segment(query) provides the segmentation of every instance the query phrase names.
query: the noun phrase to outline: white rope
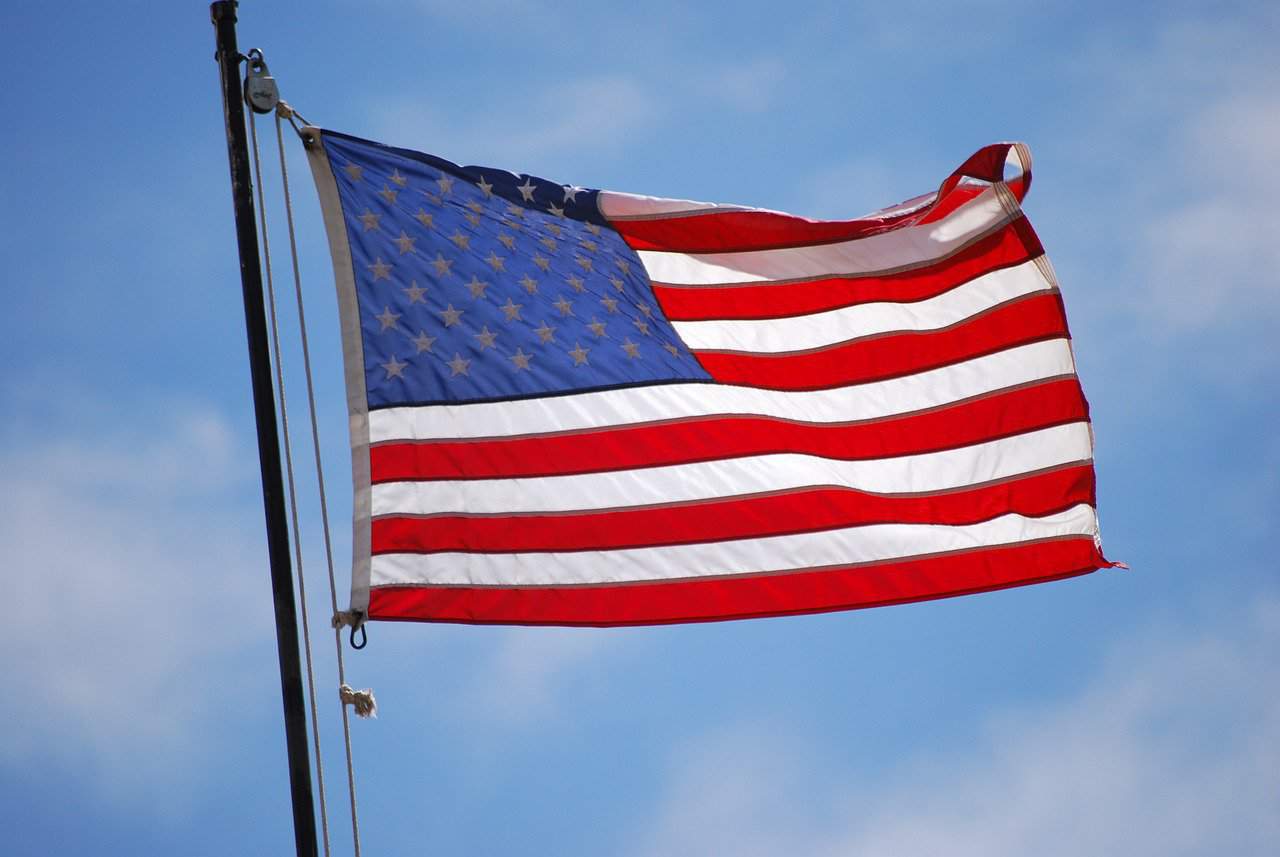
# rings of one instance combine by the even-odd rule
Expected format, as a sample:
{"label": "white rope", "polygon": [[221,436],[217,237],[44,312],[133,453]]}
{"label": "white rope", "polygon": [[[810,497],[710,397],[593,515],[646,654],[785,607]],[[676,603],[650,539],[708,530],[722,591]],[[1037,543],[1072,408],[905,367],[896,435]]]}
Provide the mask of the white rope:
{"label": "white rope", "polygon": [[331,856],[324,780],[317,711],[313,662],[297,507],[297,503],[279,338],[278,322],[264,201],[262,174],[256,130],[256,116],[249,110],[255,177],[260,191],[257,195],[271,326],[270,330],[283,435],[292,536],[298,580],[307,675],[307,683],[310,700],[313,749],[316,764],[323,843],[325,857]]}
{"label": "white rope", "polygon": [[[339,616],[332,546],[313,381],[292,205],[281,123],[282,118],[292,119],[294,111],[282,100],[276,110],[276,129],[298,315],[315,461],[332,611],[335,618]],[[346,758],[350,809],[355,857],[361,855],[350,723],[347,707],[350,703],[359,717],[373,716],[377,709],[370,690],[353,691],[347,686],[341,636],[341,625],[334,623],[334,636],[340,689],[339,693]]]}

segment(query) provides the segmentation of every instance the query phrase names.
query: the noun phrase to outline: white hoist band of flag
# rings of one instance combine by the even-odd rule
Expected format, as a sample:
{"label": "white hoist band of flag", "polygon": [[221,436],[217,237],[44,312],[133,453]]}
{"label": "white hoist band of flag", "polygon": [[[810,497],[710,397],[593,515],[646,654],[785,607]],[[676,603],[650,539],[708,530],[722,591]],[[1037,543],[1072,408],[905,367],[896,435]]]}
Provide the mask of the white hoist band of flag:
{"label": "white hoist band of flag", "polygon": [[355,492],[352,607],[371,619],[524,624],[613,625],[700,621],[836,610],[922,600],[1069,577],[1108,566],[1098,542],[1090,415],[1078,380],[1058,282],[1020,206],[1031,180],[1029,151],[1019,143],[981,149],[930,194],[853,221],[816,221],[772,211],[583,189],[309,128],[306,137],[335,265],[345,357]]}

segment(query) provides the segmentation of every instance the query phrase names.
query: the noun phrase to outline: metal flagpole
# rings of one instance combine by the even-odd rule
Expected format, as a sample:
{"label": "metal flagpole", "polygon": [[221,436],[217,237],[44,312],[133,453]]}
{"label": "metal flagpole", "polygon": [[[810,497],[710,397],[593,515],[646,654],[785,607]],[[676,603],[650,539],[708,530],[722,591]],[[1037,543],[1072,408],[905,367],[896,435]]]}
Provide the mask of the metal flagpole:
{"label": "metal flagpole", "polygon": [[220,69],[229,160],[257,432],[276,628],[297,857],[318,857],[316,826],[307,743],[306,716],[286,515],[261,272],[243,107],[236,33],[236,4],[233,0],[221,0],[210,5],[210,15],[216,31],[216,59]]}

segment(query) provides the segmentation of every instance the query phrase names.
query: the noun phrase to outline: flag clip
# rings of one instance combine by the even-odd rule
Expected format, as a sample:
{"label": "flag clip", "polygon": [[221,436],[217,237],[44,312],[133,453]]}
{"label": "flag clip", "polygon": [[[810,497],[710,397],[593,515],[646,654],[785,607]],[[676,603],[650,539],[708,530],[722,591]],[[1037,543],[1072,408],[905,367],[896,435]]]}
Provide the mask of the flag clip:
{"label": "flag clip", "polygon": [[[341,611],[334,614],[331,619],[331,625],[336,631],[348,625],[351,629],[349,640],[351,647],[356,650],[362,650],[367,644],[367,633],[364,628],[365,618],[364,611],[353,610],[349,611]],[[360,644],[356,643],[356,634],[358,630],[361,636]]]}

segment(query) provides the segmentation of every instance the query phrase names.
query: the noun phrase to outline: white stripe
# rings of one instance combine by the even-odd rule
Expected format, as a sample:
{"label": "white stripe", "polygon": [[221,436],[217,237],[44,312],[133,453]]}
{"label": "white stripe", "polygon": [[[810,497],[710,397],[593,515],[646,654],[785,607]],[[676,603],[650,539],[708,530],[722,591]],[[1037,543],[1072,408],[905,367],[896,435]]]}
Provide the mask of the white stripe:
{"label": "white stripe", "polygon": [[748,414],[819,423],[831,423],[876,419],[936,407],[1032,381],[1075,373],[1068,340],[1056,339],[1031,344],[904,377],[817,391],[776,391],[717,384],[671,384],[504,402],[377,409],[369,413],[369,429],[372,443],[406,439],[457,439],[495,437],[600,428],[673,419],[730,414]]}
{"label": "white stripe", "polygon": [[975,525],[878,524],[822,532],[699,544],[607,551],[506,554],[388,554],[373,557],[373,584],[526,585],[560,585],[646,581],[804,569],[890,560],[1065,536],[1096,536],[1097,528],[1095,510],[1085,503],[1060,513],[1038,518],[1009,514]]}
{"label": "white stripe", "polygon": [[1012,299],[1052,288],[1035,262],[1026,262],[1017,266],[988,273],[932,298],[912,303],[886,302],[869,303],[811,314],[780,319],[674,322],[675,330],[692,350],[723,350],[778,353],[826,346],[860,337],[896,331],[926,331],[944,328]]}
{"label": "white stripe", "polygon": [[[676,216],[685,214],[708,211],[767,211],[762,209],[736,205],[703,202],[688,200],[664,198],[620,192],[601,190],[597,197],[597,207],[606,219],[618,220]],[[776,214],[781,212],[768,212]]]}
{"label": "white stripe", "polygon": [[373,514],[479,513],[484,514],[564,512],[687,502],[819,486],[841,486],[876,493],[898,494],[946,491],[1091,458],[1089,423],[1077,422],[950,450],[869,460],[839,461],[806,454],[782,453],[628,470],[556,476],[475,480],[390,482],[372,485]]}
{"label": "white stripe", "polygon": [[679,285],[715,285],[782,280],[808,279],[825,276],[856,274],[900,268],[932,261],[951,253],[1008,219],[1008,214],[994,191],[989,188],[936,223],[904,228],[837,243],[754,251],[695,254],[642,250],[638,253],[651,280],[659,283]]}

